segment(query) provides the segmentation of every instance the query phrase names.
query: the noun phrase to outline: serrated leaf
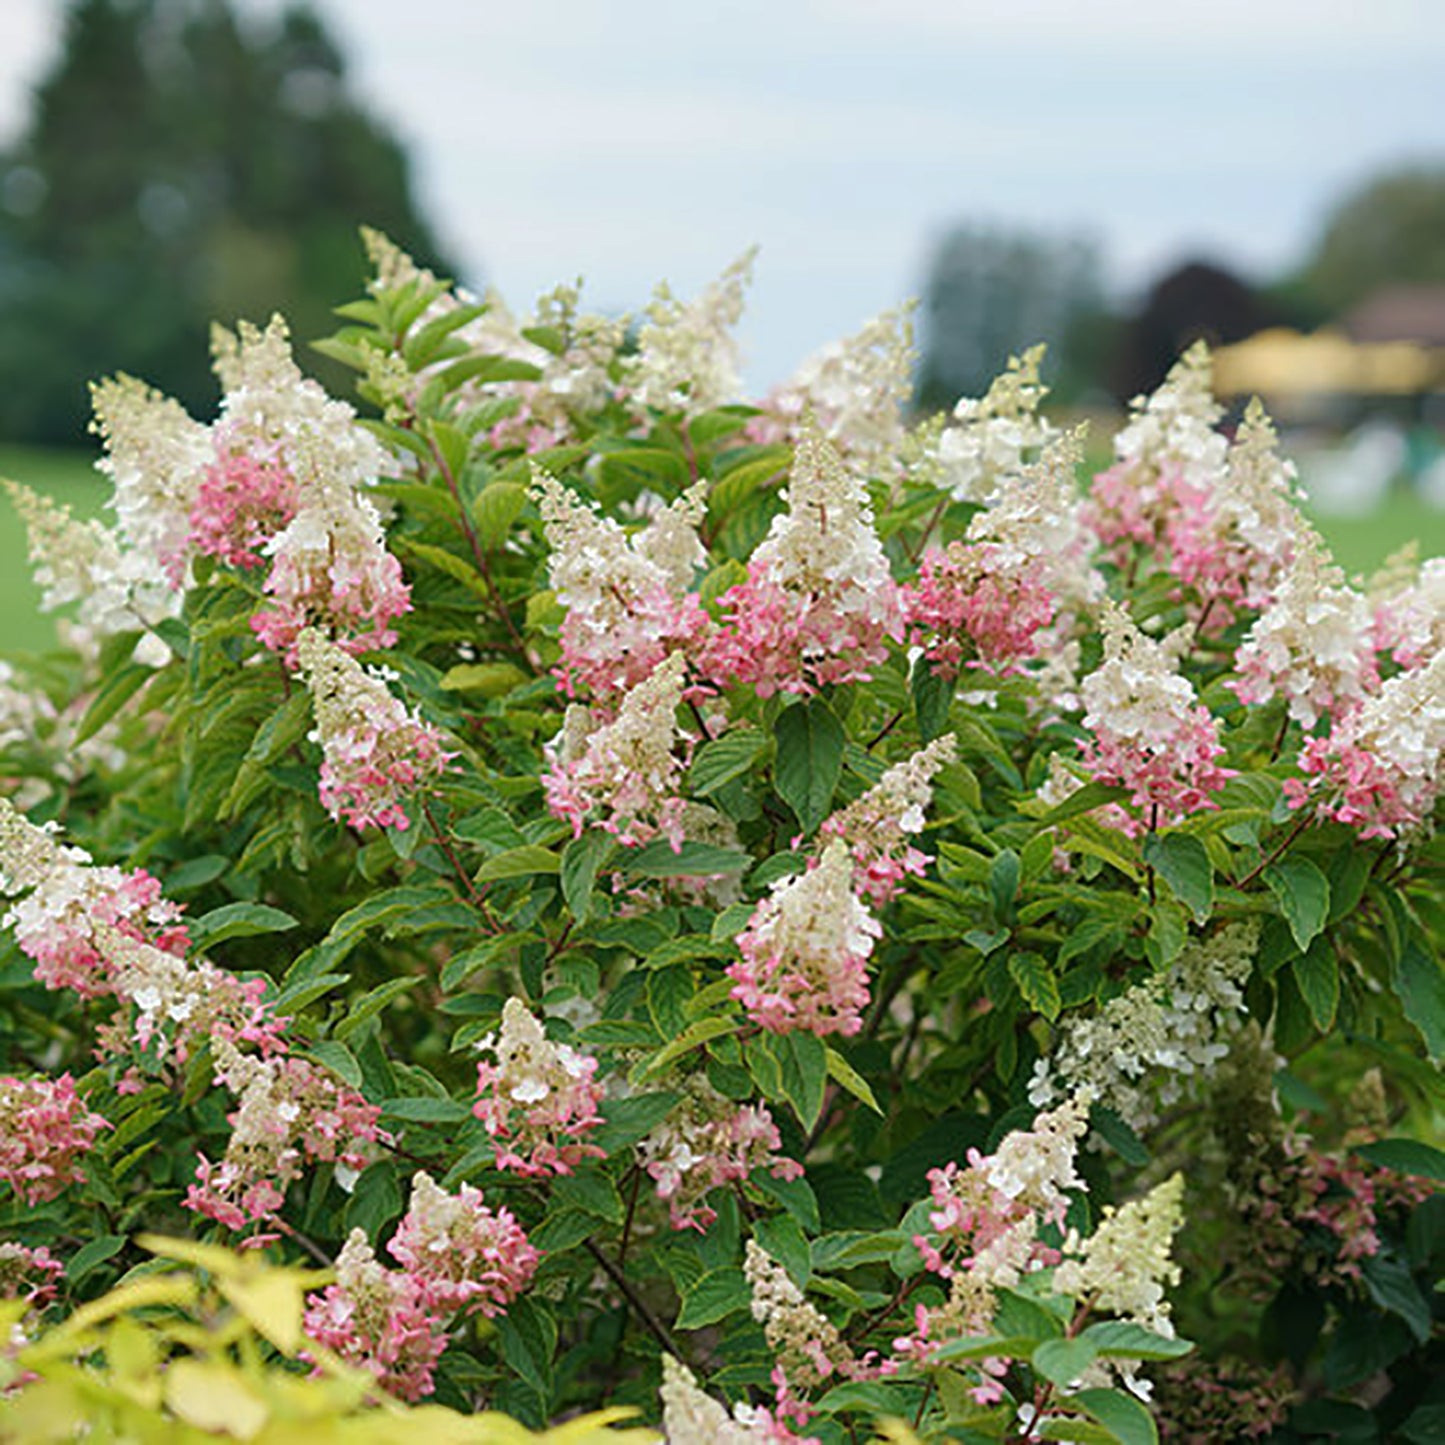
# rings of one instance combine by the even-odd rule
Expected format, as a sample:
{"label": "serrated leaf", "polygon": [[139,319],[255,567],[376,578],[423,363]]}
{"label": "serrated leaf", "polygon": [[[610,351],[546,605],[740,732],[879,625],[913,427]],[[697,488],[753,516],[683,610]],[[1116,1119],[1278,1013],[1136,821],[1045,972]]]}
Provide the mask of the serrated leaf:
{"label": "serrated leaf", "polygon": [[914,707],[916,721],[921,740],[928,744],[946,729],[957,683],[943,671],[935,671],[927,656],[920,655],[913,662],[910,677],[910,691]]}
{"label": "serrated leaf", "polygon": [[474,876],[476,882],[481,883],[542,874],[558,874],[561,867],[561,856],[552,850],[533,844],[526,844],[503,852],[484,862]]}
{"label": "serrated leaf", "polygon": [[679,877],[703,877],[741,872],[753,862],[751,855],[739,850],[685,839],[676,852],[666,839],[659,838],[634,851],[628,851],[623,860],[624,870],[629,876],[658,878]]}
{"label": "serrated leaf", "polygon": [[334,1037],[339,1041],[345,1041],[400,996],[419,985],[422,980],[416,977],[405,977],[388,980],[370,990],[360,998],[349,1003],[345,1015],[337,1024],[334,1030]]}
{"label": "serrated leaf", "polygon": [[1038,954],[1030,952],[1014,952],[1008,958],[1009,974],[1029,1007],[1050,1021],[1057,1017],[1062,1006],[1057,981],[1047,961]]}
{"label": "serrated leaf", "polygon": [[1330,890],[1328,880],[1316,865],[1304,858],[1286,858],[1268,866],[1261,875],[1273,895],[1299,949],[1303,952],[1326,925],[1330,907]]}
{"label": "serrated leaf", "polygon": [[1108,1145],[1127,1163],[1136,1168],[1141,1168],[1148,1164],[1150,1157],[1149,1152],[1131,1126],[1112,1108],[1096,1104],[1091,1111],[1090,1120],[1091,1126]]}
{"label": "serrated leaf", "polygon": [[1445,1152],[1422,1142],[1410,1139],[1396,1138],[1373,1142],[1355,1147],[1353,1152],[1380,1167],[1445,1183]]}
{"label": "serrated leaf", "polygon": [[471,510],[475,533],[482,548],[490,553],[502,547],[527,501],[527,488],[519,483],[494,480],[477,495]]}
{"label": "serrated leaf", "polygon": [[1082,1377],[1084,1373],[1097,1359],[1098,1352],[1094,1344],[1084,1337],[1045,1340],[1035,1348],[1030,1358],[1034,1369],[1055,1385],[1064,1388]]}
{"label": "serrated leaf", "polygon": [[1399,957],[1392,971],[1392,983],[1406,1017],[1420,1034],[1432,1060],[1438,1063],[1445,1058],[1445,975],[1437,958],[1420,940],[1412,935],[1402,945]]}
{"label": "serrated leaf", "polygon": [[659,1072],[682,1055],[713,1040],[736,1031],[739,1025],[735,1019],[714,1017],[696,1021],[649,1060],[645,1061],[638,1075],[644,1077]]}
{"label": "serrated leaf", "polygon": [[666,1091],[633,1095],[626,1098],[605,1101],[602,1107],[603,1122],[588,1138],[610,1155],[641,1140],[663,1121],[681,1096],[676,1093]]}
{"label": "serrated leaf", "polygon": [[883,1112],[879,1106],[870,1085],[835,1048],[829,1046],[825,1047],[827,1074],[845,1090],[881,1116]]}
{"label": "serrated leaf", "polygon": [[615,839],[611,835],[599,829],[589,829],[566,845],[561,856],[560,881],[564,902],[577,922],[585,922],[590,910],[593,889],[599,869],[616,849]]}
{"label": "serrated leaf", "polygon": [[989,867],[988,885],[996,917],[1005,924],[1012,922],[1015,916],[1017,898],[1022,871],[1020,857],[1011,849],[1005,848],[995,855]]}
{"label": "serrated leaf", "polygon": [[1430,1303],[1421,1293],[1408,1266],[1398,1256],[1382,1251],[1361,1261],[1361,1269],[1366,1287],[1373,1301],[1386,1311],[1403,1319],[1418,1342],[1424,1344],[1431,1334],[1432,1316]]}
{"label": "serrated leaf", "polygon": [[236,902],[218,907],[195,920],[190,929],[193,951],[198,954],[230,938],[253,936],[290,930],[298,925],[298,920],[281,909],[258,903]]}
{"label": "serrated leaf", "polygon": [[705,1272],[683,1295],[682,1307],[676,1321],[676,1328],[692,1330],[716,1323],[734,1313],[749,1309],[751,1301],[751,1292],[742,1270],[731,1266]]}
{"label": "serrated leaf", "polygon": [[1147,1409],[1134,1397],[1119,1390],[1096,1388],[1078,1392],[1068,1397],[1068,1403],[1083,1410],[1111,1432],[1121,1445],[1158,1445],[1157,1429]]}
{"label": "serrated leaf", "polygon": [[706,797],[726,783],[750,770],[767,747],[768,739],[759,729],[736,728],[706,743],[695,754],[688,774],[689,788],[694,797]]}
{"label": "serrated leaf", "polygon": [[1289,966],[1301,996],[1304,1000],[1317,1028],[1322,1032],[1328,1031],[1334,1023],[1340,995],[1338,961],[1333,950],[1323,938],[1317,936],[1305,953],[1293,960]]}
{"label": "serrated leaf", "polygon": [[1187,907],[1198,924],[1206,923],[1213,911],[1215,895],[1213,866],[1205,845],[1197,838],[1185,833],[1148,834],[1143,845],[1143,857],[1168,884],[1177,899]]}
{"label": "serrated leaf", "polygon": [[806,702],[794,702],[781,713],[776,724],[777,752],[775,767],[776,790],[781,798],[792,809],[805,833],[812,834],[830,812],[833,795],[841,775],[845,735],[842,727],[824,700],[816,698]]}
{"label": "serrated leaf", "polygon": [[1167,1338],[1133,1322],[1114,1320],[1107,1320],[1088,1326],[1079,1337],[1091,1341],[1100,1357],[1134,1359],[1146,1361],[1173,1360],[1190,1353],[1194,1347],[1190,1342],[1176,1338]]}

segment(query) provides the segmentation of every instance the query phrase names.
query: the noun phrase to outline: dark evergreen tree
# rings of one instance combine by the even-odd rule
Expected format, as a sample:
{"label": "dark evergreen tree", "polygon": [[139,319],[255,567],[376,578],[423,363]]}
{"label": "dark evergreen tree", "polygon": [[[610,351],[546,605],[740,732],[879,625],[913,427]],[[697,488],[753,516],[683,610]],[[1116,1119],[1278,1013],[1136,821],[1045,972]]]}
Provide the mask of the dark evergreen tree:
{"label": "dark evergreen tree", "polygon": [[12,440],[76,441],[88,416],[87,379],[114,370],[129,370],[203,411],[213,398],[206,357],[208,323],[285,311],[299,337],[323,333],[331,306],[356,292],[366,272],[356,228],[362,222],[386,231],[424,263],[447,270],[412,196],[406,156],[397,141],[349,95],[343,57],[311,10],[295,7],[265,26],[241,25],[226,0],[72,0],[61,58],[37,89],[29,128],[0,163],[0,435]]}

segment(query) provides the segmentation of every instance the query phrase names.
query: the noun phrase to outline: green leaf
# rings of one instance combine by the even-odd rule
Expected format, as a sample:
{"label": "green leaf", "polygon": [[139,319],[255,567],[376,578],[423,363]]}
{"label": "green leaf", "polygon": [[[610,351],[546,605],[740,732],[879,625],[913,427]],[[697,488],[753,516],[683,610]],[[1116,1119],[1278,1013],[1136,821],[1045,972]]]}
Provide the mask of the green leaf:
{"label": "green leaf", "polygon": [[69,1285],[74,1286],[94,1269],[118,1253],[127,1243],[127,1237],[122,1235],[105,1234],[89,1240],[65,1262],[65,1279]]}
{"label": "green leaf", "polygon": [[1112,1108],[1096,1104],[1091,1111],[1090,1123],[1095,1132],[1128,1164],[1136,1168],[1141,1168],[1148,1164],[1151,1156],[1131,1126]]}
{"label": "green leaf", "polygon": [[552,1195],[557,1205],[595,1216],[613,1224],[621,1224],[624,1216],[624,1203],[610,1178],[599,1169],[586,1169],[555,1179],[552,1184]]}
{"label": "green leaf", "polygon": [[1108,803],[1128,798],[1131,790],[1122,786],[1106,784],[1098,781],[1090,781],[1069,794],[1064,800],[1049,811],[1039,821],[1040,828],[1047,828],[1093,810]]}
{"label": "green leaf", "polygon": [[1397,1138],[1378,1141],[1356,1147],[1353,1152],[1380,1167],[1445,1183],[1445,1152],[1427,1144],[1412,1139]]}
{"label": "green leaf", "polygon": [[601,1110],[604,1121],[589,1137],[591,1141],[610,1155],[641,1140],[663,1121],[681,1096],[674,1092],[652,1092],[604,1102]]}
{"label": "green leaf", "polygon": [[493,481],[478,494],[471,509],[475,533],[482,548],[489,552],[499,549],[505,542],[513,524],[525,505],[527,498],[527,487],[515,482]]}
{"label": "green leaf", "polygon": [[1031,1356],[1031,1363],[1036,1371],[1058,1387],[1065,1387],[1079,1379],[1097,1358],[1098,1352],[1094,1344],[1085,1338],[1080,1337],[1072,1339],[1062,1338],[1045,1340],[1036,1347]]}
{"label": "green leaf", "polygon": [[1145,944],[1146,955],[1155,970],[1162,970],[1177,958],[1188,939],[1188,920],[1183,906],[1173,900],[1162,899],[1150,908],[1150,925]]}
{"label": "green leaf", "polygon": [[785,709],[777,721],[776,789],[780,797],[792,809],[805,833],[811,834],[828,815],[836,786],[841,777],[845,735],[842,727],[823,698],[815,698],[807,702],[795,702]]}
{"label": "green leaf", "polygon": [[1089,1325],[1079,1337],[1091,1342],[1099,1356],[1152,1361],[1177,1359],[1191,1352],[1194,1347],[1189,1341],[1161,1336],[1143,1326],[1128,1321],[1108,1320]]}
{"label": "green leaf", "polygon": [[920,654],[914,661],[910,676],[910,689],[920,738],[926,745],[946,729],[956,687],[955,680],[947,675],[946,670],[936,673],[928,658]]}
{"label": "green leaf", "polygon": [[665,496],[673,495],[687,487],[691,479],[685,459],[677,453],[653,447],[632,447],[603,455],[598,461],[598,478],[601,486],[630,496],[643,489],[650,490]]}
{"label": "green leaf", "polygon": [[1322,1032],[1328,1031],[1333,1024],[1339,1002],[1340,988],[1337,959],[1334,951],[1323,937],[1317,937],[1304,954],[1294,959],[1290,966],[1297,986],[1318,1029]]}
{"label": "green leaf", "polygon": [[1215,894],[1213,866],[1205,846],[1199,839],[1184,833],[1149,834],[1143,845],[1143,858],[1168,884],[1175,895],[1189,910],[1198,924],[1206,923],[1213,911]]}
{"label": "green leaf", "polygon": [[740,872],[752,863],[752,856],[739,850],[684,839],[680,850],[674,851],[667,839],[658,838],[625,856],[625,872],[631,876],[660,878],[675,877],[702,877]]}
{"label": "green leaf", "polygon": [[386,1100],[382,1105],[383,1116],[407,1122],[420,1123],[457,1124],[471,1118],[471,1111],[467,1105],[453,1099],[434,1096],[414,1096]]}
{"label": "green leaf", "polygon": [[1021,861],[1017,853],[1006,847],[994,856],[989,870],[988,883],[996,917],[1005,924],[1012,923],[1016,915],[1016,904],[1021,874]]}
{"label": "green leaf", "polygon": [[1432,1322],[1431,1306],[1418,1288],[1406,1263],[1393,1254],[1382,1251],[1362,1261],[1361,1266],[1364,1282],[1371,1297],[1381,1308],[1403,1320],[1420,1343],[1425,1343],[1430,1337]]}
{"label": "green leaf", "polygon": [[675,1323],[678,1329],[697,1329],[717,1322],[736,1312],[750,1309],[751,1292],[742,1270],[735,1267],[726,1267],[705,1272],[683,1295],[681,1310]]}
{"label": "green leaf", "polygon": [[649,1060],[644,1061],[640,1070],[635,1072],[639,1078],[657,1073],[682,1055],[706,1043],[736,1031],[739,1025],[736,1019],[729,1017],[713,1017],[696,1021]]}
{"label": "green leaf", "polygon": [[983,1336],[965,1336],[945,1342],[929,1354],[930,1362],[943,1363],[993,1357],[1004,1358],[1027,1358],[1038,1342],[1030,1336],[987,1335]]}
{"label": "green leaf", "polygon": [[259,903],[237,902],[221,906],[201,916],[191,926],[192,949],[198,955],[226,939],[286,931],[297,926],[298,920],[282,910]]}
{"label": "green leaf", "polygon": [[1404,943],[1393,971],[1392,983],[1406,1017],[1414,1026],[1424,1041],[1432,1060],[1438,1063],[1445,1057],[1445,976],[1436,957],[1418,937],[1412,934]]}
{"label": "green leaf", "polygon": [[375,987],[358,999],[349,1003],[345,1015],[337,1024],[334,1030],[334,1037],[340,1041],[345,1041],[370,1020],[384,1010],[390,1003],[422,982],[418,977],[402,977],[389,980]]}
{"label": "green leaf", "polygon": [[85,742],[109,722],[144,685],[157,675],[157,670],[145,664],[131,661],[110,673],[93,696],[74,739],[75,746]]}
{"label": "green leaf", "polygon": [[259,727],[246,755],[247,760],[262,765],[272,762],[287,749],[302,739],[310,728],[312,707],[311,694],[306,690],[299,690],[269,716]]}
{"label": "green leaf", "polygon": [[1274,896],[1282,915],[1288,923],[1297,947],[1303,952],[1326,925],[1330,906],[1330,886],[1325,876],[1315,864],[1304,858],[1285,858],[1267,867],[1261,875]]}
{"label": "green leaf", "polygon": [[542,874],[555,874],[561,872],[561,856],[553,851],[534,844],[526,844],[503,852],[484,862],[474,876],[476,882],[481,883]]}
{"label": "green leaf", "polygon": [[839,1051],[827,1045],[825,1051],[828,1076],[861,1102],[881,1116],[883,1112],[878,1104],[871,1088],[867,1082],[848,1062]]}
{"label": "green leaf", "polygon": [[344,1233],[360,1227],[370,1239],[375,1240],[385,1226],[402,1213],[403,1201],[395,1163],[390,1160],[382,1160],[371,1165],[362,1172],[347,1203],[343,1216]]}
{"label": "green leaf", "polygon": [[1057,981],[1048,962],[1039,954],[1031,952],[1014,952],[1008,956],[1008,972],[1028,1006],[1051,1022],[1057,1017],[1062,1007]]}
{"label": "green leaf", "polygon": [[553,1361],[557,1342],[557,1325],[550,1311],[531,1297],[525,1295],[511,1302],[505,1314],[499,1316],[495,1322],[503,1357],[508,1365],[541,1395],[544,1412],[548,1412],[552,1386]]}
{"label": "green leaf", "polygon": [[736,728],[698,748],[689,771],[689,789],[694,797],[706,797],[726,783],[750,770],[767,747],[768,739],[761,730],[750,728]]}
{"label": "green leaf", "polygon": [[775,1045],[782,1071],[782,1088],[805,1130],[812,1130],[820,1116],[825,1095],[828,1072],[826,1049],[821,1040],[813,1033],[800,1031],[783,1035],[770,1035],[767,1040]]}
{"label": "green leaf", "polygon": [[1157,1429],[1147,1409],[1134,1397],[1119,1390],[1096,1388],[1078,1392],[1067,1397],[1067,1404],[1080,1408],[1111,1432],[1121,1445],[1158,1445]]}
{"label": "green leaf", "polygon": [[811,1253],[808,1241],[797,1221],[790,1215],[784,1212],[758,1221],[754,1228],[754,1235],[760,1245],[768,1254],[785,1268],[795,1284],[801,1289],[806,1289],[811,1276]]}
{"label": "green leaf", "polygon": [[601,829],[590,829],[564,846],[560,866],[560,880],[563,897],[568,909],[579,923],[585,922],[590,910],[592,894],[598,870],[616,848],[614,837]]}

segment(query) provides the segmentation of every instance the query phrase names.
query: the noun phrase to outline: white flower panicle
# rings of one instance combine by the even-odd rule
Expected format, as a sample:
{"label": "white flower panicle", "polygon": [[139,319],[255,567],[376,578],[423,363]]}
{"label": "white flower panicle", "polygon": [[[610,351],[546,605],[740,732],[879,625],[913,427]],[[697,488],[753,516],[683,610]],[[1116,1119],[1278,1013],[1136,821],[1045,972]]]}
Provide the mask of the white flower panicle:
{"label": "white flower panicle", "polygon": [[1104,579],[1091,563],[1095,540],[1084,519],[1084,501],[1077,483],[1077,468],[1083,454],[1083,429],[1065,434],[1051,432],[1037,461],[1021,467],[999,470],[988,506],[971,520],[968,534],[970,541],[994,545],[996,569],[1012,572],[1031,572],[1067,608],[1091,607],[1104,594]]}
{"label": "white flower panicle", "polygon": [[1232,685],[1244,703],[1262,703],[1277,695],[1285,698],[1290,717],[1308,729],[1324,714],[1349,714],[1379,682],[1374,653],[1373,619],[1367,598],[1345,584],[1343,576],[1316,538],[1302,548],[1279,587],[1273,603],[1253,624],[1234,661],[1241,678]]}
{"label": "white flower panicle", "polygon": [[749,571],[788,592],[822,594],[837,598],[839,611],[858,611],[881,623],[896,619],[897,605],[888,562],[874,526],[872,509],[863,479],[850,473],[835,448],[816,427],[807,426],[800,437],[786,494],[787,510],[774,518],[767,535],[753,553]]}
{"label": "white flower panicle", "polygon": [[1132,1321],[1171,1339],[1175,1333],[1164,1288],[1180,1281],[1180,1268],[1170,1257],[1173,1237],[1183,1223],[1183,1175],[1176,1173],[1142,1198],[1128,1202],[1116,1210],[1106,1205],[1101,1224],[1082,1246],[1074,1236],[1064,1242],[1065,1259],[1054,1271],[1054,1288],[1061,1293],[1090,1299],[1094,1308]]}
{"label": "white flower panicle", "polygon": [[756,251],[753,247],[729,267],[691,303],[678,301],[664,282],[658,286],[639,329],[637,354],[626,362],[625,375],[637,403],[663,411],[681,411],[695,415],[736,399],[740,389],[738,350],[732,332],[742,314],[744,293],[749,282]]}
{"label": "white flower panicle", "polygon": [[190,526],[190,512],[205,469],[214,455],[209,429],[189,416],[179,403],[130,376],[122,375],[92,384],[91,391],[94,416],[89,429],[100,436],[108,453],[95,465],[113,481],[112,503],[125,544],[158,566],[184,554]]}
{"label": "white flower panicle", "polygon": [[880,313],[852,336],[829,344],[806,361],[792,379],[765,401],[765,410],[783,424],[785,435],[795,430],[804,417],[810,416],[850,463],[867,473],[879,475],[888,467],[904,442],[904,415],[913,391],[914,351],[911,319],[916,301]]}
{"label": "white flower panicle", "polygon": [[663,1409],[662,1426],[668,1445],[767,1445],[779,1438],[771,1417],[742,1403],[735,1404],[731,1416],[722,1404],[701,1390],[692,1372],[669,1354],[662,1355],[662,1378],[660,1397]]}
{"label": "white flower panicle", "polygon": [[117,534],[98,520],[77,521],[69,508],[12,481],[5,481],[6,488],[27,529],[29,559],[42,594],[41,606],[46,612],[77,602],[79,622],[102,636],[132,630],[138,625],[148,627],[179,612],[180,601],[159,565],[141,551],[125,547]]}
{"label": "white flower panicle", "polygon": [[1010,1131],[987,1162],[986,1178],[990,1186],[1013,1203],[1048,1218],[1061,1219],[1068,1206],[1068,1190],[1088,1187],[1074,1168],[1078,1146],[1087,1131],[1092,1093],[1083,1089],[1053,1111],[1038,1114],[1031,1129]]}
{"label": "white flower panicle", "polygon": [[1037,410],[1049,389],[1040,382],[1040,367],[1047,348],[1040,343],[1018,356],[1011,356],[1004,371],[994,380],[984,398],[962,398],[953,409],[953,423],[942,430],[936,445],[936,459],[942,471],[941,482],[958,501],[991,502],[1004,478],[1018,473],[1060,434]]}
{"label": "white flower panicle", "polygon": [[838,1372],[847,1373],[853,1363],[852,1356],[836,1327],[806,1299],[784,1269],[750,1237],[746,1245],[744,1271],[751,1293],[751,1317],[762,1326],[769,1348],[774,1351],[793,1389],[809,1389]]}
{"label": "white flower panicle", "polygon": [[1172,1105],[1205,1081],[1229,1052],[1231,1038],[1244,1008],[1243,985],[1248,976],[1258,942],[1258,924],[1242,922],[1228,925],[1206,940],[1191,940],[1168,968],[1105,1003],[1092,1018],[1072,1018],[1064,1027],[1049,1057],[1038,1060],[1029,1089],[1030,1103],[1041,1108],[1066,1091],[1087,1088],[1139,1132],[1157,1122],[1160,1108]]}
{"label": "white flower panicle", "polygon": [[1120,461],[1135,466],[1143,464],[1152,469],[1179,468],[1190,483],[1209,486],[1218,476],[1225,460],[1228,440],[1215,429],[1224,412],[1213,395],[1211,354],[1206,343],[1197,340],[1169,371],[1163,384],[1152,395],[1136,397],[1131,403],[1131,419],[1115,438],[1115,454]]}
{"label": "white flower panicle", "polygon": [[352,406],[329,396],[318,382],[304,376],[294,360],[286,321],[275,314],[264,330],[242,320],[234,333],[218,325],[212,328],[211,342],[215,372],[222,386],[221,418],[214,429],[218,451],[241,452],[282,465],[297,485],[303,505],[348,498],[353,490],[366,487],[391,468],[387,455],[375,437],[358,423]]}

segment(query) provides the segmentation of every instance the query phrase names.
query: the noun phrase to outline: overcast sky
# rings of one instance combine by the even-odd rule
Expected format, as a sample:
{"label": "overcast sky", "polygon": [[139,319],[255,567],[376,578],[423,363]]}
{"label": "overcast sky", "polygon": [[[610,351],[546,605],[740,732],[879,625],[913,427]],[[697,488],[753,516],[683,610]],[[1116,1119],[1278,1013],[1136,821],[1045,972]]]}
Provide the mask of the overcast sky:
{"label": "overcast sky", "polygon": [[[1378,168],[1412,159],[1445,159],[1445,0],[732,0],[315,0],[349,58],[356,87],[410,146],[423,202],[453,257],[500,288],[517,310],[557,280],[584,275],[588,299],[601,310],[637,306],[661,276],[688,294],[754,241],[762,245],[743,340],[754,386],[782,379],[809,352],[921,288],[933,244],[950,223],[963,220],[1090,234],[1101,244],[1116,291],[1138,290],[1172,262],[1200,256],[1266,275],[1298,261],[1333,199]],[[55,56],[64,0],[0,0],[0,138],[23,125],[29,87]],[[280,0],[234,0],[242,12],[268,14]]]}

